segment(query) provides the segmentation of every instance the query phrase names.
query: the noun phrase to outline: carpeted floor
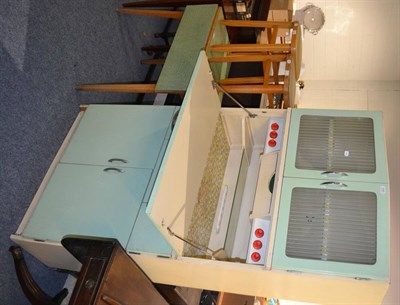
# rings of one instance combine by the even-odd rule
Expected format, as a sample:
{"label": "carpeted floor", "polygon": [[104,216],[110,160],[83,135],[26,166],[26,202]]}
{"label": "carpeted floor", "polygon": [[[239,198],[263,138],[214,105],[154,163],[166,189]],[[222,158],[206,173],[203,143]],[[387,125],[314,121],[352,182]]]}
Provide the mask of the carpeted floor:
{"label": "carpeted floor", "polygon": [[[99,103],[130,103],[136,100],[136,96],[131,94],[78,92],[73,89],[77,83],[125,82],[139,81],[144,79],[148,67],[140,64],[140,59],[150,57],[140,50],[141,46],[162,42],[154,40],[153,33],[162,31],[167,20],[150,17],[141,17],[130,15],[118,15],[115,10],[121,6],[121,1],[111,0],[86,1],[82,0],[67,1],[51,0],[21,0],[17,1],[3,0],[0,4],[0,192],[0,224],[1,228],[0,241],[0,305],[15,304],[22,305],[30,304],[23,294],[16,277],[11,256],[7,249],[13,244],[8,237],[16,230],[47,170],[78,112],[80,104]],[[29,255],[25,254],[29,267],[37,281],[45,291],[52,295],[59,291],[64,284],[67,274],[48,268]]]}

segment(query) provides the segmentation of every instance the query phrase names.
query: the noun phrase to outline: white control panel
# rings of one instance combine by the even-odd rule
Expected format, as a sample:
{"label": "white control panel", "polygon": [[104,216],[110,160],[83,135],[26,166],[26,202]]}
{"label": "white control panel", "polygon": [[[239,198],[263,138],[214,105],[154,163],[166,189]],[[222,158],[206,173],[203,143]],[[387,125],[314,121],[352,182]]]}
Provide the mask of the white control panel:
{"label": "white control panel", "polygon": [[284,118],[275,118],[273,117],[268,120],[268,127],[265,145],[264,148],[264,154],[280,150],[282,145],[283,134],[284,122]]}
{"label": "white control panel", "polygon": [[270,226],[270,220],[266,219],[258,218],[254,218],[252,221],[252,225],[246,261],[246,263],[251,264],[255,264],[264,265],[265,263],[267,251],[267,246],[269,234]]}

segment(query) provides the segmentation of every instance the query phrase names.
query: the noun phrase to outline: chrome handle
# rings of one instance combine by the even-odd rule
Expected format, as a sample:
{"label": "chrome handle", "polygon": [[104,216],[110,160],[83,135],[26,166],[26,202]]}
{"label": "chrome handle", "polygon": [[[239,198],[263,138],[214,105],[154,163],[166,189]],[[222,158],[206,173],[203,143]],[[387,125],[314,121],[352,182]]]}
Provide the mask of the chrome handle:
{"label": "chrome handle", "polygon": [[344,172],[329,171],[325,171],[320,174],[322,175],[335,175],[344,177],[349,175],[348,174]]}
{"label": "chrome handle", "polygon": [[114,162],[128,163],[128,161],[124,159],[120,158],[112,158],[107,161],[111,163]]}
{"label": "chrome handle", "polygon": [[126,172],[122,169],[113,167],[109,167],[102,170],[105,172],[114,172],[122,173]]}
{"label": "chrome handle", "polygon": [[321,183],[321,185],[326,186],[333,186],[342,187],[346,187],[348,186],[344,183],[335,181],[327,181],[329,182],[325,182]]}

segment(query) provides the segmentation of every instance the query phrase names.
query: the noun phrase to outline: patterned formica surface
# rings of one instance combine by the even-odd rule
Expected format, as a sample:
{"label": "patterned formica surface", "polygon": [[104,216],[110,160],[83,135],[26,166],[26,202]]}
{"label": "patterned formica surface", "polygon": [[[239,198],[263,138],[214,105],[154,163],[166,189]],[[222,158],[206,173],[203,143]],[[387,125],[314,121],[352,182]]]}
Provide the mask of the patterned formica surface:
{"label": "patterned formica surface", "polygon": [[[207,247],[210,237],[216,210],[219,198],[230,148],[227,139],[222,122],[221,117],[217,122],[216,128],[203,177],[199,190],[197,202],[194,208],[188,234],[186,237],[188,240],[192,241],[201,246]],[[184,250],[184,256],[201,256],[205,254],[186,243]]]}

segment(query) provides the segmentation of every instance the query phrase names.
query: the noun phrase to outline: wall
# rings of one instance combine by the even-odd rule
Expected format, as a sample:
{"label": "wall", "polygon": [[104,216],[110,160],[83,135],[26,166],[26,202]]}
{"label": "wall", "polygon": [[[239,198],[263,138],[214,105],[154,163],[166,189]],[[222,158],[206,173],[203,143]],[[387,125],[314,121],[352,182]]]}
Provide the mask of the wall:
{"label": "wall", "polygon": [[[398,0],[317,0],[312,2],[323,10],[325,17],[325,24],[321,31],[315,36],[307,32],[304,34],[303,53],[303,60],[306,66],[303,78],[309,80],[400,80],[400,55],[399,50],[400,6]],[[303,0],[295,2],[298,9],[304,7],[308,1]]]}

